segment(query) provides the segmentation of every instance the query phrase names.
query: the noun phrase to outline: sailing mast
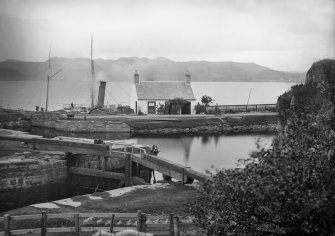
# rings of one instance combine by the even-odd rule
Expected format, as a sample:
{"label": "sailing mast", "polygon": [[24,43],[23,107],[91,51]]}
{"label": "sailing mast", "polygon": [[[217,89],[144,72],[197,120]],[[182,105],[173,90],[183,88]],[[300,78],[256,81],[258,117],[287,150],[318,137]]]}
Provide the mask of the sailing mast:
{"label": "sailing mast", "polygon": [[48,66],[48,70],[47,83],[47,87],[46,102],[45,111],[48,111],[48,106],[49,90],[50,74],[51,64],[50,60],[51,54],[51,46],[49,49],[49,55]]}
{"label": "sailing mast", "polygon": [[90,72],[91,76],[91,108],[95,107],[94,106],[95,90],[94,91],[95,81],[95,73],[93,57],[93,36],[91,36],[91,74]]}
{"label": "sailing mast", "polygon": [[59,73],[63,70],[62,69],[58,70],[55,74],[51,75],[50,76],[51,70],[51,48],[50,46],[49,52],[48,69],[47,84],[47,88],[46,101],[45,112],[49,111],[48,110],[48,106],[49,94],[49,87],[50,79],[54,77]]}

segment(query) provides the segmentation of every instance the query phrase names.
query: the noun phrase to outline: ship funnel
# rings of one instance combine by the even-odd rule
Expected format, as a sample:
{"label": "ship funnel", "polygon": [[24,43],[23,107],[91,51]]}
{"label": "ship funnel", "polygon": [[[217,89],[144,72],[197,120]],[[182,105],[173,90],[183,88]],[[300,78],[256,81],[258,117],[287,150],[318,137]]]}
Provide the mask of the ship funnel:
{"label": "ship funnel", "polygon": [[100,83],[98,96],[98,100],[97,107],[104,107],[104,99],[105,95],[106,83],[105,81],[101,81]]}

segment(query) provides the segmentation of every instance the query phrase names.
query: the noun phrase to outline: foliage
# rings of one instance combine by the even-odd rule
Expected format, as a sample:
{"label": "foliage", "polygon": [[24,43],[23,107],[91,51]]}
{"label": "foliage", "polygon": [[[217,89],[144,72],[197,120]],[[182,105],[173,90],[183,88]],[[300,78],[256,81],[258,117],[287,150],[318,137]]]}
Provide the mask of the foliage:
{"label": "foliage", "polygon": [[131,106],[123,106],[119,104],[117,108],[117,111],[121,114],[133,114],[134,112],[135,111],[131,108],[129,107]]}
{"label": "foliage", "polygon": [[176,104],[182,106],[186,104],[187,102],[188,104],[188,101],[181,97],[180,98],[176,98],[168,100],[168,103],[171,104]]}
{"label": "foliage", "polygon": [[165,108],[164,104],[162,104],[158,103],[160,104],[156,106],[157,109],[157,113],[160,114],[164,114],[165,112]]}
{"label": "foliage", "polygon": [[166,103],[166,108],[169,114],[181,114],[182,107],[188,103],[188,101],[181,97],[180,98],[176,98],[168,100]]}
{"label": "foliage", "polygon": [[213,98],[207,95],[203,95],[201,99],[202,104],[206,104],[204,105],[208,106],[208,104],[212,103],[214,101]]}
{"label": "foliage", "polygon": [[[311,86],[298,85],[279,99],[279,107],[285,115],[286,123],[283,133],[276,138],[269,150],[261,149],[253,153],[248,159],[244,160],[245,167],[240,169],[221,170],[213,176],[214,181],[201,187],[195,201],[189,204],[189,212],[195,215],[197,223],[205,229],[211,235],[215,234],[219,235],[234,234],[243,235],[247,234],[262,235],[326,235],[335,234],[335,132],[331,127],[334,104],[326,97],[318,92]],[[291,106],[291,96],[295,97],[295,105]]]}

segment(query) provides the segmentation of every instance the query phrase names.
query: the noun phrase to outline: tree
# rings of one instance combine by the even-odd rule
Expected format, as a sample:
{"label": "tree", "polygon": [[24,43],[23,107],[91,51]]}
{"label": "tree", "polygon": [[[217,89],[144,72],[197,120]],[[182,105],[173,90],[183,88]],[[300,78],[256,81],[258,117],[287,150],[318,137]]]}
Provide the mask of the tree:
{"label": "tree", "polygon": [[[284,128],[268,150],[262,149],[256,151],[247,159],[242,162],[246,165],[243,169],[237,169],[222,170],[213,175],[213,182],[203,185],[199,190],[195,201],[189,204],[189,210],[196,218],[198,224],[207,230],[208,234],[227,235],[225,234],[243,235],[247,234],[262,235],[334,235],[335,229],[335,132],[332,128],[334,121],[334,104],[326,97],[311,86],[296,86],[290,93],[284,96],[285,101],[279,103],[279,113],[284,115]],[[290,103],[286,102],[287,96],[295,98],[295,107],[293,111],[290,107]]]}
{"label": "tree", "polygon": [[207,108],[208,104],[212,103],[214,101],[213,98],[207,95],[203,95],[201,99],[202,104],[206,104],[205,105]]}

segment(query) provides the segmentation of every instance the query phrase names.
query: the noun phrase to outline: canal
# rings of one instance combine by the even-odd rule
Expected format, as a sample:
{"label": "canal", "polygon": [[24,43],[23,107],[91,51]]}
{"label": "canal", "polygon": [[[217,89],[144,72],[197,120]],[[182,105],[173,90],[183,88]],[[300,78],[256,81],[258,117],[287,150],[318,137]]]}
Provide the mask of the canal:
{"label": "canal", "polygon": [[43,137],[50,138],[58,136],[64,136],[82,138],[91,138],[93,139],[100,138],[104,140],[127,140],[131,143],[151,146],[156,145],[160,151],[158,155],[172,161],[189,166],[198,171],[204,173],[208,170],[214,171],[215,169],[230,168],[238,167],[238,160],[241,159],[247,158],[251,152],[256,150],[257,147],[256,142],[262,147],[268,148],[271,144],[275,134],[254,134],[232,135],[220,134],[222,135],[192,135],[146,136],[140,136],[132,137],[128,134],[122,133],[75,133],[56,131],[52,129],[33,128],[32,134],[42,135]]}

